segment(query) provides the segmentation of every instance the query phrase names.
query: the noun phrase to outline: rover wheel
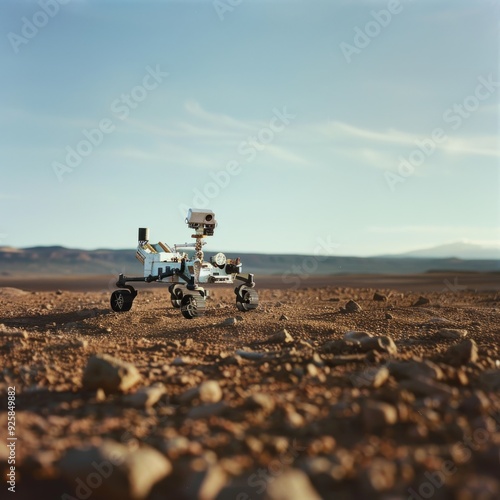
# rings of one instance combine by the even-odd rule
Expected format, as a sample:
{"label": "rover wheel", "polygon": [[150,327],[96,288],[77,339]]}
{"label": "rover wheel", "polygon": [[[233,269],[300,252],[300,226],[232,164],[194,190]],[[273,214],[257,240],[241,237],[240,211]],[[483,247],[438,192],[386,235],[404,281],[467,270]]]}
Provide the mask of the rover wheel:
{"label": "rover wheel", "polygon": [[246,312],[257,308],[259,300],[258,299],[258,295],[256,291],[252,289],[243,288],[239,290],[236,296],[236,305],[239,311]]}
{"label": "rover wheel", "polygon": [[205,313],[205,299],[200,295],[196,294],[196,295],[187,294],[182,298],[181,305],[181,312],[184,317],[188,319],[192,319],[201,316]]}
{"label": "rover wheel", "polygon": [[169,287],[169,289],[171,296],[171,302],[174,308],[180,308],[181,306],[183,295],[183,289],[176,285]]}
{"label": "rover wheel", "polygon": [[132,306],[134,298],[132,294],[129,290],[117,290],[112,293],[110,301],[111,307],[113,311],[118,312],[125,312],[130,310]]}

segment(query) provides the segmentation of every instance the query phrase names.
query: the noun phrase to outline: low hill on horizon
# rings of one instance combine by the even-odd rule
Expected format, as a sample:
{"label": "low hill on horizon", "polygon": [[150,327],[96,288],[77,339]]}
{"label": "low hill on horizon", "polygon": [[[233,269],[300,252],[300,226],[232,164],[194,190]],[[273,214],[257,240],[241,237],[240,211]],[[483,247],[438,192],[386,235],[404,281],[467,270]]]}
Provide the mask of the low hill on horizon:
{"label": "low hill on horizon", "polygon": [[[466,272],[500,272],[500,260],[484,259],[465,260],[454,258],[436,258],[392,256],[361,258],[363,257],[264,254],[248,253],[228,253],[228,257],[241,257],[243,264],[243,271],[258,274],[270,274],[288,276],[311,274],[311,275],[352,274],[410,274],[443,271]],[[142,265],[135,259],[135,249],[124,249],[118,250],[104,249],[92,250],[70,249],[60,246],[22,248],[0,247],[0,276],[37,275],[96,275],[125,273],[130,276],[142,276]],[[218,252],[205,252],[206,259]]]}
{"label": "low hill on horizon", "polygon": [[461,241],[428,248],[416,250],[393,256],[394,257],[436,258],[458,258],[464,260],[500,260],[500,246],[487,245],[483,245],[472,243],[465,241]]}

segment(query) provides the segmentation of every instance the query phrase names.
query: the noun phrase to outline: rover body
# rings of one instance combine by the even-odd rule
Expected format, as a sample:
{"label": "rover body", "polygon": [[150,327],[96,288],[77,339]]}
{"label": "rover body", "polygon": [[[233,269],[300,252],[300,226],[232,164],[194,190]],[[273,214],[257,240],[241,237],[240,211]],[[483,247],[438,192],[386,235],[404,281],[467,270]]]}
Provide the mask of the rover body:
{"label": "rover body", "polygon": [[[130,277],[120,274],[116,286],[120,288],[111,294],[111,308],[117,312],[125,312],[130,310],[138,292],[128,283],[135,282],[156,282],[169,284],[170,299],[173,307],[179,308],[185,318],[192,319],[204,314],[209,291],[203,286],[211,284],[229,284],[239,281],[243,282],[235,288],[237,310],[245,312],[255,309],[258,304],[258,294],[254,289],[255,285],[253,274],[242,274],[242,265],[239,258],[229,259],[220,252],[211,257],[209,261],[204,261],[203,245],[207,236],[213,236],[217,223],[214,213],[210,210],[189,209],[186,219],[187,226],[194,230],[195,243],[176,244],[172,247],[161,241],[155,244],[149,242],[149,228],[139,228],[138,243],[135,257],[143,264],[143,277]],[[194,251],[190,256],[189,251]]]}

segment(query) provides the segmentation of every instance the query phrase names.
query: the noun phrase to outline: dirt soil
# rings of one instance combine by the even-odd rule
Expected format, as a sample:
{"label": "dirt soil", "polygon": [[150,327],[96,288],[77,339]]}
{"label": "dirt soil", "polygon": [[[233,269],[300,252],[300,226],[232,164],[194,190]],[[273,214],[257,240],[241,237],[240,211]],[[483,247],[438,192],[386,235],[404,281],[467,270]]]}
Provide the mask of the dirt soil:
{"label": "dirt soil", "polygon": [[[379,287],[348,286],[304,280],[298,289],[258,284],[259,308],[246,314],[235,309],[233,288],[213,288],[204,317],[188,321],[170,303],[167,287],[142,287],[129,313],[110,311],[108,279],[95,291],[67,291],[59,281],[60,291],[26,291],[26,286],[0,288],[0,467],[4,479],[10,470],[9,459],[15,457],[15,499],[219,499],[412,499],[500,499],[500,290],[494,279],[469,286],[467,278],[439,277],[426,290],[415,279],[402,285],[390,277]],[[15,429],[8,427],[8,393],[15,386]],[[3,480],[1,498],[7,498],[9,483]],[[106,358],[105,353],[131,366]]]}

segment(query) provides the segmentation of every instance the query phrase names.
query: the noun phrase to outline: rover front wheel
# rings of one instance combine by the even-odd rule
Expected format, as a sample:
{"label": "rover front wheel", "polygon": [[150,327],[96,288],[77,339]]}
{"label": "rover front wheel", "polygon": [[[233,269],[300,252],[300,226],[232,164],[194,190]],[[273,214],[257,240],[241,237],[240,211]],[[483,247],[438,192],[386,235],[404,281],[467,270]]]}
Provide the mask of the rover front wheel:
{"label": "rover front wheel", "polygon": [[129,290],[116,290],[111,294],[110,304],[113,311],[118,312],[125,312],[130,310],[132,306],[134,298]]}
{"label": "rover front wheel", "polygon": [[257,308],[259,300],[258,299],[258,295],[256,291],[252,289],[243,288],[239,290],[239,291],[236,295],[236,305],[239,311],[246,312]]}
{"label": "rover front wheel", "polygon": [[188,319],[192,319],[204,315],[205,311],[205,299],[200,295],[196,295],[186,294],[182,299],[180,308],[183,316]]}
{"label": "rover front wheel", "polygon": [[177,285],[176,285],[169,287],[169,289],[171,298],[171,302],[174,308],[180,308],[181,306],[183,296],[183,292],[181,288]]}

